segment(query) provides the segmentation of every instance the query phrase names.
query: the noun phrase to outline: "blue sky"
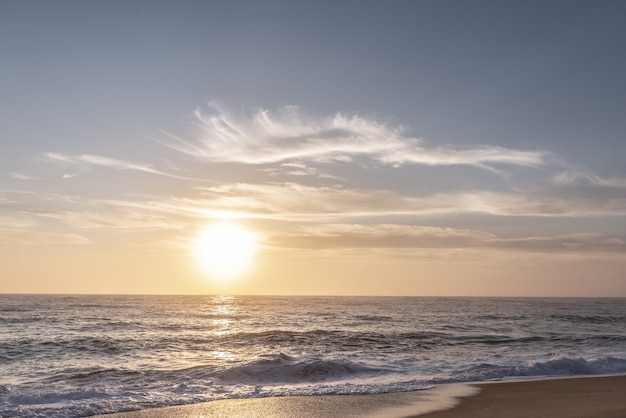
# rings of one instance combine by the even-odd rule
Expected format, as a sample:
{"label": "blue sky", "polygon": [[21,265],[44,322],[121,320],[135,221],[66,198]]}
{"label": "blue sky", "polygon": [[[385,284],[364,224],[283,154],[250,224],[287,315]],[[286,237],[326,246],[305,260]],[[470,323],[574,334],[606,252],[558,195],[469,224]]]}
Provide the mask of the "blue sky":
{"label": "blue sky", "polygon": [[[626,121],[625,3],[617,1],[534,1],[150,2],[146,1],[38,2],[5,1],[0,4],[0,83],[0,247],[6,250],[1,262],[11,274],[0,281],[0,291],[145,293],[212,292],[212,286],[182,272],[191,237],[201,226],[221,217],[235,217],[261,236],[262,249],[255,275],[228,291],[250,293],[626,295],[624,276],[626,241]],[[94,258],[101,262],[76,269],[61,260]],[[172,258],[171,269],[146,267],[164,256]],[[301,288],[284,278],[302,275],[309,284]],[[85,275],[99,275],[99,285],[80,282]],[[310,262],[327,266],[323,274],[308,268]],[[364,277],[358,289],[346,275]],[[160,277],[149,286],[136,276]],[[393,281],[380,284],[392,265]],[[52,278],[45,282],[32,260]]]}

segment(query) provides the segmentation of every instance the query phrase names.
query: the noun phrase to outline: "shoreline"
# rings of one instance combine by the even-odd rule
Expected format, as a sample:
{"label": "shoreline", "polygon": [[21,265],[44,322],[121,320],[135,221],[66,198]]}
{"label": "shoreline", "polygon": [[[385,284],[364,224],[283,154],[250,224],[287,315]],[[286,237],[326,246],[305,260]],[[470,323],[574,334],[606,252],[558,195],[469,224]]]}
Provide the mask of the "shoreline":
{"label": "shoreline", "polygon": [[406,417],[452,407],[457,404],[459,398],[477,393],[479,390],[467,384],[444,384],[433,388],[413,391],[376,394],[294,396],[284,396],[257,398],[227,399],[184,405],[168,406],[125,412],[97,415],[91,418],[197,418],[201,417],[292,418],[353,418],[362,417],[375,418]]}
{"label": "shoreline", "polygon": [[623,393],[626,386],[626,375],[611,375],[607,376],[553,377],[531,380],[444,384],[431,389],[417,391],[367,395],[335,395],[274,397],[218,400],[196,404],[153,408],[128,412],[121,412],[93,416],[100,418],[187,418],[207,416],[216,417],[265,417],[284,418],[297,416],[303,418],[356,417],[381,418],[446,418],[495,416],[508,418],[541,417],[594,417],[617,418],[626,416],[626,398]]}

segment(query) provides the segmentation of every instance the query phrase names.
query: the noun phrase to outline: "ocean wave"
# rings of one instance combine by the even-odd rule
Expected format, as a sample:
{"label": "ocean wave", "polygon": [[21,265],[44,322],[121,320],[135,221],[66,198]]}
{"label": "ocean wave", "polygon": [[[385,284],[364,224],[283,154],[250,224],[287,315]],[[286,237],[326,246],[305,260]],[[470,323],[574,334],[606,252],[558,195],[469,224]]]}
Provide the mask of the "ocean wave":
{"label": "ocean wave", "polygon": [[609,324],[622,323],[626,322],[626,316],[622,315],[602,314],[604,315],[582,315],[560,314],[552,315],[551,318],[562,321],[570,323],[574,323]]}
{"label": "ocean wave", "polygon": [[214,376],[222,381],[230,383],[261,384],[279,384],[305,382],[305,383],[327,381],[335,381],[383,374],[390,371],[385,369],[370,367],[346,361],[341,361],[321,359],[298,360],[281,353],[274,358],[257,360],[248,364],[232,367],[214,374]]}
{"label": "ocean wave", "polygon": [[247,346],[252,343],[259,346],[290,349],[301,347],[325,347],[332,345],[335,349],[344,351],[373,348],[378,344],[388,346],[390,339],[388,334],[372,332],[354,332],[343,330],[331,330],[315,329],[306,331],[272,330],[253,332],[241,332],[211,337],[210,342],[214,344],[224,344],[240,346]]}
{"label": "ocean wave", "polygon": [[353,318],[359,321],[368,322],[386,322],[393,321],[393,319],[391,316],[381,315],[358,315]]}
{"label": "ocean wave", "polygon": [[448,379],[434,377],[426,380],[416,369],[405,371],[396,368],[378,367],[342,359],[333,359],[311,356],[294,356],[281,353],[262,357],[236,366],[217,369],[209,365],[177,370],[149,370],[141,372],[121,369],[102,369],[80,370],[43,381],[39,384],[0,385],[0,415],[27,417],[77,417],[125,410],[131,399],[135,407],[152,407],[199,402],[218,399],[297,395],[310,396],[318,395],[369,394],[426,389],[440,383],[493,380],[524,377],[562,376],[626,373],[626,359],[617,357],[603,357],[594,359],[560,356],[554,356],[548,360],[514,365],[503,365],[484,363],[473,365],[451,375]]}
{"label": "ocean wave", "polygon": [[406,379],[378,379],[394,374],[389,370],[342,360],[334,360],[312,357],[295,357],[280,353],[272,356],[265,356],[241,365],[220,369],[210,366],[200,366],[177,370],[148,370],[141,372],[119,369],[99,369],[70,371],[42,381],[11,386],[7,385],[0,387],[0,416],[40,417],[76,417],[121,411],[131,402],[134,406],[151,407],[193,403],[226,398],[242,398],[276,396],[301,396],[381,393],[425,389],[431,387],[418,380]]}
{"label": "ocean wave", "polygon": [[626,358],[621,358],[609,356],[592,359],[587,359],[579,357],[555,356],[549,360],[530,362],[518,365],[506,365],[487,363],[483,363],[471,366],[452,374],[451,381],[477,381],[525,377],[554,377],[611,374],[617,374],[626,373]]}

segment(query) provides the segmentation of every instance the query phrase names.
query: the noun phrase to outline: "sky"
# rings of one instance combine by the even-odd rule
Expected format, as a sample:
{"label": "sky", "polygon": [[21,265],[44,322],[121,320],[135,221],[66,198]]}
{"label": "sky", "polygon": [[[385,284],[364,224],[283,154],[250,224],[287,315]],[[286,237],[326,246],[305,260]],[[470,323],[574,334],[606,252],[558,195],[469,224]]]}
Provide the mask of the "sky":
{"label": "sky", "polygon": [[[0,293],[245,294],[477,296],[626,296],[626,2],[620,1],[176,1],[46,1],[0,1]],[[225,219],[254,235],[257,245],[250,266],[236,278],[220,281],[199,267],[197,237],[208,227]]]}

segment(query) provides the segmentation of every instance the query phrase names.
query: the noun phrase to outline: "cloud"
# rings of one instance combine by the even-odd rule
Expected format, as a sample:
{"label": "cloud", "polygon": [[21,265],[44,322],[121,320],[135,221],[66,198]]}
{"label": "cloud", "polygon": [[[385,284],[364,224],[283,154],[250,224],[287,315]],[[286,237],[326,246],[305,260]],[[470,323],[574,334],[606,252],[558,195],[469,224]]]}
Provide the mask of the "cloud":
{"label": "cloud", "polygon": [[89,244],[90,240],[83,236],[75,234],[65,233],[56,233],[37,230],[19,229],[10,229],[0,228],[0,247],[10,247],[18,245],[58,245],[62,244],[75,245]]}
{"label": "cloud", "polygon": [[569,234],[550,237],[528,237],[512,239],[499,239],[492,242],[493,246],[504,249],[539,252],[559,251],[568,252],[617,252],[626,255],[626,243],[624,237],[612,236],[603,236],[599,234]]}
{"label": "cloud", "polygon": [[26,228],[36,226],[37,224],[33,219],[27,219],[23,217],[5,216],[0,216],[0,228]]}
{"label": "cloud", "polygon": [[512,238],[499,238],[493,234],[481,231],[427,226],[387,224],[368,225],[352,224],[329,224],[326,225],[303,227],[294,232],[274,235],[267,240],[267,244],[278,247],[308,249],[357,248],[435,249],[482,249],[546,253],[547,252],[609,252],[626,254],[626,242],[624,237],[610,237],[597,234],[572,234],[552,236]]}
{"label": "cloud", "polygon": [[[0,227],[10,228],[32,226],[46,227],[45,221],[57,221],[74,228],[83,229],[101,229],[145,231],[152,230],[168,230],[184,228],[187,224],[181,215],[185,211],[176,208],[167,198],[161,198],[129,195],[126,200],[111,200],[50,193],[24,193],[16,191],[0,191]],[[3,193],[10,197],[3,202]]]}
{"label": "cloud", "polygon": [[20,180],[40,180],[41,178],[32,176],[18,172],[12,172],[8,174],[11,177]]}
{"label": "cloud", "polygon": [[105,214],[92,211],[84,211],[80,212],[76,211],[50,212],[43,212],[38,214],[39,217],[61,221],[75,228],[88,229],[123,229],[127,230],[148,229],[160,230],[167,229],[176,229],[182,227],[181,223],[161,216],[157,213],[150,213],[126,210],[121,212]]}
{"label": "cloud", "polygon": [[614,216],[626,216],[626,197],[618,196],[612,194],[605,196],[595,196],[582,193],[564,193],[558,190],[547,189],[543,191],[493,192],[484,191],[469,193],[463,193],[458,195],[460,207],[464,208],[468,211],[487,214],[505,216],[550,217],[558,216],[563,217]]}
{"label": "cloud", "polygon": [[310,176],[329,179],[340,180],[344,179],[321,172],[316,168],[299,161],[295,161],[283,163],[278,167],[272,167],[259,169],[259,171],[267,172],[272,176],[284,175],[289,176]]}
{"label": "cloud", "polygon": [[603,178],[589,171],[567,171],[559,174],[554,179],[555,183],[560,185],[584,187],[600,187],[618,189],[626,189],[626,178]]}
{"label": "cloud", "polygon": [[[201,180],[181,176],[169,173],[156,169],[149,165],[140,164],[128,161],[121,160],[95,155],[86,154],[74,156],[59,153],[47,152],[46,157],[50,160],[68,164],[81,166],[88,169],[91,166],[98,166],[105,167],[117,170],[130,170],[159,175],[186,180]],[[63,178],[69,178],[74,177],[76,173],[63,174]]]}
{"label": "cloud", "polygon": [[298,232],[271,237],[268,244],[284,247],[316,249],[329,248],[453,248],[473,246],[488,239],[493,239],[493,235],[485,232],[424,226],[388,224],[371,225],[350,224],[329,224],[302,228]]}
{"label": "cloud", "polygon": [[484,146],[476,148],[469,148],[465,149],[457,148],[446,148],[442,147],[428,148],[414,146],[410,148],[402,148],[382,155],[381,160],[388,163],[399,164],[410,163],[430,165],[470,165],[484,168],[496,163],[533,167],[539,166],[544,164],[543,153],[528,151],[520,151],[494,146]]}
{"label": "cloud", "polygon": [[193,197],[169,196],[130,195],[116,199],[86,199],[70,202],[76,210],[67,211],[68,197],[58,196],[39,197],[50,202],[44,207],[40,204],[26,202],[20,205],[22,211],[30,213],[40,218],[55,219],[80,228],[180,228],[195,222],[226,217],[269,220],[326,222],[345,217],[362,217],[401,214],[440,213],[445,210],[456,211],[455,201],[435,200],[408,197],[389,191],[354,190],[339,186],[320,187],[289,183],[251,184],[246,182],[209,187],[196,187]]}
{"label": "cloud", "polygon": [[197,188],[202,191],[205,201],[202,206],[222,210],[250,211],[259,214],[274,214],[278,217],[307,216],[314,218],[322,218],[332,216],[363,216],[389,214],[441,213],[447,211],[457,211],[456,200],[452,201],[446,196],[435,198],[420,198],[402,195],[393,191],[352,189],[341,186],[306,186],[295,182],[262,184],[240,183],[218,186]]}
{"label": "cloud", "polygon": [[223,210],[231,210],[261,214],[276,214],[281,217],[306,216],[313,218],[368,216],[481,213],[502,216],[533,216],[538,217],[561,216],[575,217],[580,216],[626,216],[626,198],[612,195],[599,199],[593,196],[579,195],[560,195],[550,190],[529,192],[524,191],[504,192],[476,191],[448,193],[435,193],[430,195],[414,196],[406,195],[390,190],[353,189],[341,186],[308,186],[288,182],[263,184],[240,183],[211,187],[203,187],[204,200],[200,201],[202,207]]}
{"label": "cloud", "polygon": [[263,164],[298,161],[326,162],[337,161],[349,162],[358,156],[367,156],[383,164],[466,165],[491,169],[494,164],[503,164],[532,167],[542,166],[547,153],[536,151],[522,151],[487,145],[475,148],[445,147],[432,147],[421,139],[406,135],[401,127],[384,123],[371,118],[355,115],[349,116],[339,113],[326,117],[304,117],[295,106],[282,108],[275,114],[263,108],[249,117],[236,117],[214,103],[211,107],[212,112],[195,111],[200,132],[196,139],[185,139],[171,134],[162,144],[186,154],[212,162],[228,162],[248,164]]}

